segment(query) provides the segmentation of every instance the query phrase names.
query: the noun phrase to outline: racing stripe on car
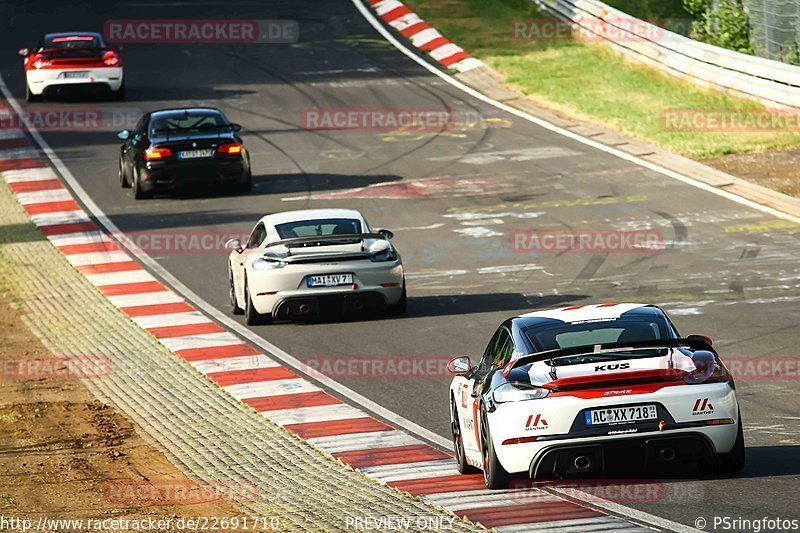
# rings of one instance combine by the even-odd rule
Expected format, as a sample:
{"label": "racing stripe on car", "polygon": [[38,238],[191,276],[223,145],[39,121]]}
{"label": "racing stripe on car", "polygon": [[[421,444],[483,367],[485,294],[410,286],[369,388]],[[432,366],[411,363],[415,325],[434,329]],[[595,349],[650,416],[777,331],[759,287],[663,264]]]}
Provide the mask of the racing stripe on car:
{"label": "racing stripe on car", "polygon": [[[81,209],[51,169],[43,166],[38,157],[0,160],[0,168],[12,167],[2,175],[41,232],[63,253],[64,257],[118,308],[141,327],[150,332],[166,347],[224,390],[265,417],[343,462],[384,484],[421,497],[468,519],[500,530],[535,527],[559,531],[625,529],[639,527],[621,519],[603,514],[541,491],[521,497],[508,491],[486,491],[481,475],[459,475],[451,456],[335,397],[224,329],[146,271]],[[430,29],[407,13],[394,19],[420,31]],[[12,152],[15,156],[29,153],[23,149]],[[38,166],[28,166],[27,159],[38,161]],[[428,33],[428,42],[438,36]]]}
{"label": "racing stripe on car", "polygon": [[370,0],[371,7],[382,20],[405,37],[411,40],[411,44],[419,50],[429,53],[430,57],[444,67],[463,73],[483,65],[484,64],[443,36],[398,0]]}

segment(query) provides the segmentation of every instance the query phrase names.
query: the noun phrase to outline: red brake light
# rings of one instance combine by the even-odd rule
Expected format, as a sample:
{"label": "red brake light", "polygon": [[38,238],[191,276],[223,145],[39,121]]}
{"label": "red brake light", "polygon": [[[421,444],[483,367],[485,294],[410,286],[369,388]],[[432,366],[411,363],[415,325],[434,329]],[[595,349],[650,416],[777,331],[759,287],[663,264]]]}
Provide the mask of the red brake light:
{"label": "red brake light", "polygon": [[152,147],[145,150],[144,155],[146,161],[162,160],[168,157],[172,156],[172,151],[167,148],[152,148]]}
{"label": "red brake light", "polygon": [[684,377],[684,381],[688,384],[700,384],[724,382],[731,381],[731,376],[727,370],[712,352],[704,350],[696,350],[692,356],[692,360],[695,366],[695,370],[691,371]]}
{"label": "red brake light", "polygon": [[241,155],[243,148],[242,144],[236,143],[229,143],[227,144],[223,144],[218,147],[218,152],[234,156]]}
{"label": "red brake light", "polygon": [[102,59],[104,64],[108,66],[117,66],[121,65],[121,60],[117,54],[114,51],[110,50],[105,52]]}
{"label": "red brake light", "polygon": [[32,60],[33,66],[38,69],[46,67],[51,66],[51,62],[49,60],[45,60],[41,54],[36,54]]}

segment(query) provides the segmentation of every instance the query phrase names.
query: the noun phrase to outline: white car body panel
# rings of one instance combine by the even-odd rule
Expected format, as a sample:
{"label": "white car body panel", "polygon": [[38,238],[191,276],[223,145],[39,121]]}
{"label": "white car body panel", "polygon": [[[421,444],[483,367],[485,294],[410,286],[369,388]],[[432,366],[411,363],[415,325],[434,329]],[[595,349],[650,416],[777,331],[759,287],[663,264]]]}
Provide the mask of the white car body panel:
{"label": "white car body panel", "polygon": [[[253,262],[264,255],[268,248],[280,254],[286,252],[285,247],[268,247],[281,239],[275,227],[283,223],[317,219],[352,219],[360,221],[363,233],[370,233],[370,228],[360,211],[345,209],[313,209],[279,213],[263,217],[259,222],[264,224],[267,235],[261,245],[256,248],[232,251],[229,257],[229,264],[233,276],[235,293],[239,307],[245,306],[245,279],[250,291],[254,308],[261,314],[275,314],[280,304],[286,300],[306,297],[313,298],[371,293],[382,295],[386,305],[395,305],[400,301],[404,288],[404,271],[401,260],[380,262],[373,262],[367,257],[355,260],[337,260],[336,255],[363,252],[361,243],[298,249],[292,247],[291,258],[322,256],[327,258],[317,262],[287,263],[285,267],[266,270],[253,269]],[[310,275],[353,274],[353,285],[326,287],[307,287],[306,280]],[[363,243],[364,250],[375,252],[388,247],[387,241],[380,239],[366,239]]]}
{"label": "white car body panel", "polygon": [[[739,422],[739,408],[735,391],[727,382],[688,384],[681,380],[644,385],[607,382],[596,387],[553,393],[544,398],[495,404],[497,409],[486,413],[497,460],[509,474],[529,473],[533,460],[541,457],[544,451],[560,445],[576,445],[648,437],[666,437],[690,433],[703,435],[708,438],[716,455],[731,452],[736,441]],[[590,409],[655,403],[664,407],[676,424],[688,424],[714,420],[729,419],[733,422],[717,425],[698,425],[687,428],[673,428],[667,423],[661,432],[640,431],[629,424],[592,427],[605,434],[577,438],[572,424],[580,426],[585,412]],[[679,370],[688,372],[696,369],[693,360],[676,348],[668,348],[667,355],[634,359],[620,363],[592,363],[557,366],[557,379],[602,376],[604,371],[623,380],[626,374],[646,371],[667,372]],[[480,441],[481,397],[471,397],[476,380],[457,374],[450,384],[451,400],[456,406],[466,462],[479,469],[483,469],[482,446]],[[531,313],[521,316],[555,319],[571,323],[614,319],[643,305],[637,303],[606,306],[584,306]],[[542,385],[552,381],[551,366],[544,362],[534,362],[528,371],[532,383]],[[503,444],[507,440],[534,437],[549,437],[553,440]],[[518,360],[523,354],[514,353],[511,362]]]}
{"label": "white car body panel", "polygon": [[[109,67],[65,68],[47,68],[26,70],[26,79],[31,92],[35,95],[42,95],[49,87],[92,83],[105,84],[113,91],[118,91],[123,83],[123,66]],[[88,76],[84,78],[65,78],[65,72],[88,72]]]}

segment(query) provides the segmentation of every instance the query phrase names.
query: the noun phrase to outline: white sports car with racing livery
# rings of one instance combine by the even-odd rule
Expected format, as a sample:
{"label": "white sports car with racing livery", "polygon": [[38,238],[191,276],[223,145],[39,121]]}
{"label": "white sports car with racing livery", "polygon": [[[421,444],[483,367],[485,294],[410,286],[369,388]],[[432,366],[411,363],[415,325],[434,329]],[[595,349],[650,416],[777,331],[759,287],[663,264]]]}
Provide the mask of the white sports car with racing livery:
{"label": "white sports car with racing livery", "polygon": [[268,215],[259,220],[246,243],[232,238],[225,246],[231,250],[229,258],[229,277],[230,301],[235,314],[245,314],[246,324],[265,324],[278,318],[285,319],[314,316],[324,312],[339,315],[350,312],[366,312],[377,309],[392,315],[403,315],[406,310],[406,291],[404,271],[400,255],[390,241],[394,233],[385,229],[371,230],[366,220],[359,211],[347,209],[309,209]]}
{"label": "white sports car with racing livery", "polygon": [[696,463],[706,472],[729,473],[743,469],[745,452],[741,418],[733,379],[707,337],[695,334],[682,339],[665,313],[657,306],[636,304],[602,304],[569,307],[526,314],[505,321],[494,334],[481,360],[474,367],[467,356],[451,360],[447,368],[455,375],[450,388],[451,424],[457,464],[461,474],[482,469],[487,488],[506,488],[512,475],[525,474],[531,478],[610,475],[619,467],[669,472],[679,463]]}

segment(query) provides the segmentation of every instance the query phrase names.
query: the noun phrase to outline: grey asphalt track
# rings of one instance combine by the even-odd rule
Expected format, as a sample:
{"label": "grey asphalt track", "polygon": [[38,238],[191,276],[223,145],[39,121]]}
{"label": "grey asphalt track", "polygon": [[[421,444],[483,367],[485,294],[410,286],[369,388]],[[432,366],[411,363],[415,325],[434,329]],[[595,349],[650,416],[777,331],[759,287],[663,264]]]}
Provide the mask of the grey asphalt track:
{"label": "grey asphalt track", "polygon": [[[74,175],[116,225],[126,232],[153,232],[158,235],[247,233],[261,215],[282,210],[313,207],[353,207],[362,210],[374,227],[393,228],[408,271],[409,313],[403,318],[280,324],[252,328],[258,334],[308,364],[362,358],[389,361],[481,353],[495,327],[510,315],[556,306],[633,300],[663,305],[681,332],[712,335],[723,356],[783,362],[800,358],[800,281],[798,227],[657,174],[504,113],[461,92],[399,53],[363,19],[350,1],[106,2],[63,3],[48,1],[0,5],[0,72],[18,99],[25,95],[18,48],[33,45],[40,32],[101,28],[108,20],[189,18],[292,19],[300,23],[300,40],[294,44],[127,44],[124,49],[127,97],[123,103],[72,97],[26,105],[27,111],[100,111],[106,120],[171,106],[216,105],[242,126],[253,164],[255,185],[251,194],[237,195],[196,188],[176,196],[137,202],[117,181],[118,124],[41,133]],[[742,474],[726,479],[671,479],[685,498],[625,504],[690,526],[697,516],[800,518],[800,399],[796,366],[794,376],[741,378],[738,384],[748,448],[748,465]],[[447,376],[430,371],[407,375],[352,375],[346,371],[331,376],[379,404],[443,436],[448,436]],[[460,124],[445,131],[313,131],[303,128],[303,112],[313,109],[451,110]],[[628,249],[594,253],[517,251],[512,246],[514,231],[563,231],[650,230],[663,237],[663,250]],[[150,255],[197,294],[220,309],[227,310],[226,254],[220,249],[181,254],[152,246]],[[461,124],[463,117],[482,117],[476,126]]]}

